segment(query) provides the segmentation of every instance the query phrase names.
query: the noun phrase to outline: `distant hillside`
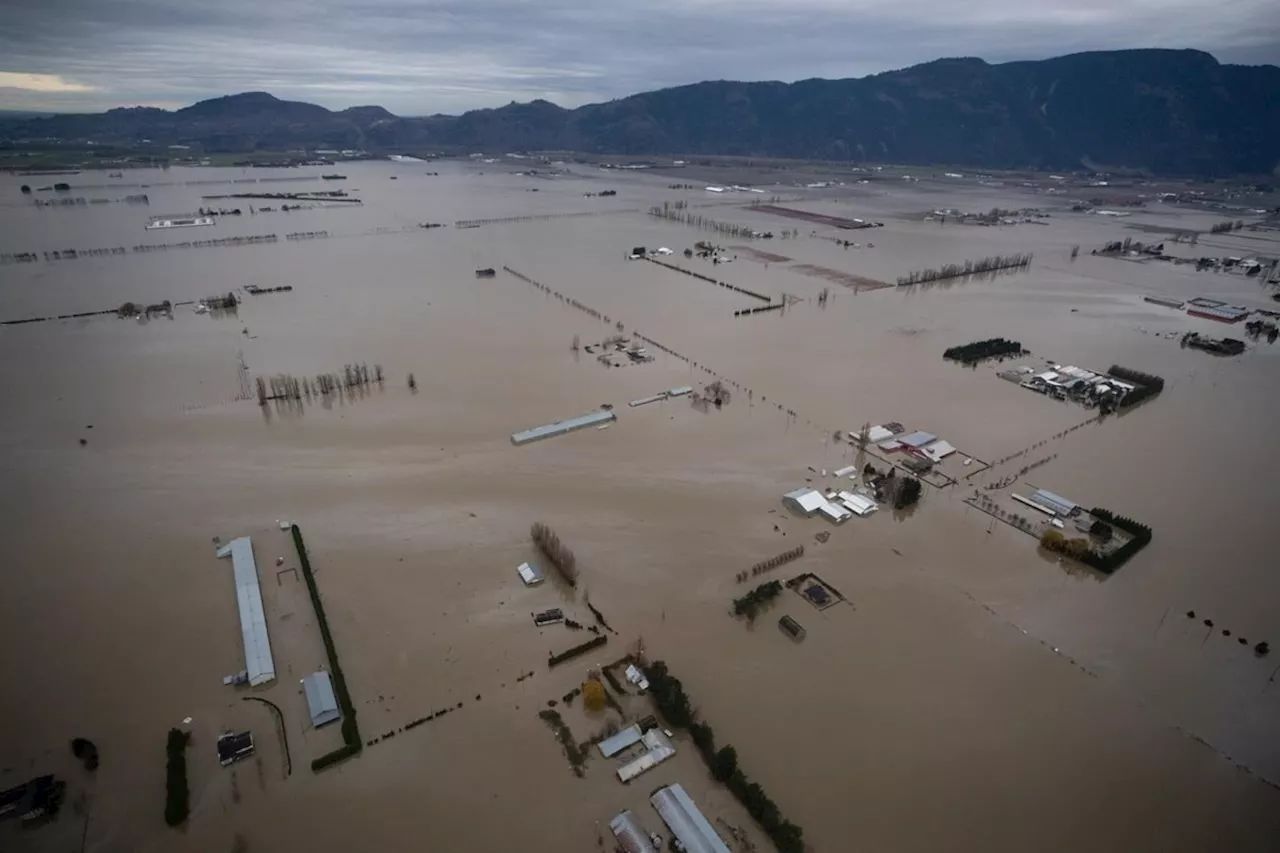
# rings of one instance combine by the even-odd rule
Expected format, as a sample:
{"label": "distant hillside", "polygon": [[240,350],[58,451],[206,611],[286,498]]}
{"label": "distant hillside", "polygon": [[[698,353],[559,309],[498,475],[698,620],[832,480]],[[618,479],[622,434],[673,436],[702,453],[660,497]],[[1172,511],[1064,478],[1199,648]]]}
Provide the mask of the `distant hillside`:
{"label": "distant hillside", "polygon": [[451,116],[400,118],[375,105],[334,112],[315,105],[279,100],[265,93],[247,93],[205,101],[175,112],[144,108],[20,120],[0,118],[0,139],[13,148],[42,139],[130,146],[145,138],[155,144],[184,144],[210,153],[297,148],[361,148],[384,152],[423,150],[499,151],[553,149],[624,155],[742,155],[926,164],[942,163],[994,168],[1106,168],[1180,174],[1270,174],[1280,168],[1280,68],[1222,65],[1206,53],[1188,50],[1135,50],[1076,54],[1047,60],[991,65],[979,59],[946,59],[859,79],[745,83],[717,81],[655,91],[567,111],[543,100]]}

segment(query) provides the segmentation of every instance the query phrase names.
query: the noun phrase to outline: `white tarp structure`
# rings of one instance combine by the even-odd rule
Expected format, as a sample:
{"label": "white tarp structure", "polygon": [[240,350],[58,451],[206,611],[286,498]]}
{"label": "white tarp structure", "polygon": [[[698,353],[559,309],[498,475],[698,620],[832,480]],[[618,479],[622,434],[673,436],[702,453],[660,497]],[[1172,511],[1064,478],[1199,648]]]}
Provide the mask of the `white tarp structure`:
{"label": "white tarp structure", "polygon": [[233,540],[217,551],[218,558],[230,556],[232,560],[249,684],[255,686],[275,680],[274,664],[271,653],[257,570],[250,537],[242,537]]}
{"label": "white tarp structure", "polygon": [[684,846],[688,853],[730,853],[730,849],[717,834],[680,784],[674,784],[657,790],[650,798],[651,803],[674,835]]}

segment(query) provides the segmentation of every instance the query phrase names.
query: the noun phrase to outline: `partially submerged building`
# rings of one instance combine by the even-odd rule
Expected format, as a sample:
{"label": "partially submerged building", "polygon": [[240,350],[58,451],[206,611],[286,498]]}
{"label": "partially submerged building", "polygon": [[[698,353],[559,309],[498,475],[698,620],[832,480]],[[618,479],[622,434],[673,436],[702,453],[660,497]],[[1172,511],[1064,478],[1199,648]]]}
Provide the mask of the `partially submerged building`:
{"label": "partially submerged building", "polygon": [[543,572],[534,564],[526,562],[520,565],[517,570],[520,578],[526,586],[534,586],[542,583],[545,579]]}
{"label": "partially submerged building", "polygon": [[239,537],[216,551],[219,558],[230,556],[232,560],[245,656],[249,685],[255,686],[267,683],[275,679],[274,663],[271,652],[255,559],[250,537]]}
{"label": "partially submerged building", "polygon": [[222,766],[226,766],[254,755],[255,749],[251,733],[247,731],[239,733],[226,732],[218,738],[216,745],[219,761]]}
{"label": "partially submerged building", "polygon": [[639,757],[620,768],[616,771],[620,781],[625,784],[640,775],[675,755],[676,749],[669,739],[661,729],[655,728],[643,734],[642,741],[646,748],[645,752]]}
{"label": "partially submerged building", "polygon": [[877,511],[878,507],[875,501],[868,497],[843,490],[839,495],[840,502],[851,512],[860,517],[866,517]]}
{"label": "partially submerged building", "polygon": [[1080,505],[1069,499],[1044,489],[1037,489],[1030,497],[1031,501],[1052,513],[1061,516],[1069,516],[1074,514],[1080,509]]}
{"label": "partially submerged building", "polygon": [[679,783],[658,789],[650,798],[651,803],[673,834],[685,848],[688,853],[730,853],[730,849],[718,835]]}
{"label": "partially submerged building", "polygon": [[794,640],[798,642],[803,640],[807,632],[794,618],[788,615],[783,615],[779,621],[779,626],[781,630]]}
{"label": "partially submerged building", "polygon": [[312,726],[318,728],[338,720],[341,714],[333,687],[330,673],[322,670],[301,679],[307,703]]}
{"label": "partially submerged building", "polygon": [[616,839],[618,849],[626,853],[651,853],[655,849],[649,834],[629,809],[620,813],[610,820],[610,829]]}
{"label": "partially submerged building", "polygon": [[24,783],[0,792],[0,821],[14,819],[26,822],[57,813],[61,806],[65,797],[65,782],[60,781],[53,775],[42,775]]}
{"label": "partially submerged building", "polygon": [[936,441],[937,437],[935,435],[922,431],[919,431],[903,436],[897,440],[902,446],[911,449],[917,449],[922,448]]}
{"label": "partially submerged building", "polygon": [[601,409],[581,416],[560,421],[511,434],[511,442],[517,446],[547,438],[566,434],[570,432],[593,426],[599,426],[616,421],[616,416],[611,410]]}
{"label": "partially submerged building", "polygon": [[649,683],[642,670],[633,664],[628,664],[625,670],[625,676],[626,680],[635,685],[642,693],[648,690]]}
{"label": "partially submerged building", "polygon": [[598,747],[603,757],[610,758],[631,746],[641,741],[643,734],[638,724],[632,724],[614,735],[599,742]]}
{"label": "partially submerged building", "polygon": [[803,487],[783,495],[783,502],[785,506],[807,517],[813,515],[826,502],[824,497],[817,491],[811,488]]}
{"label": "partially submerged building", "polygon": [[818,509],[818,514],[822,517],[834,524],[841,524],[848,520],[853,514],[842,505],[825,500]]}

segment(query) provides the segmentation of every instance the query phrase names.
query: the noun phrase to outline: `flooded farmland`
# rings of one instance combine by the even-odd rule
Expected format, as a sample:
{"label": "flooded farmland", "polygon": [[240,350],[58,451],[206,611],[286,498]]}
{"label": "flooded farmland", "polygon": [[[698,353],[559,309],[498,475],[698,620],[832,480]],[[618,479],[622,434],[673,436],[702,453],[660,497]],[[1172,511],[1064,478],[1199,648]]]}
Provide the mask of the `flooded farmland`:
{"label": "flooded farmland", "polygon": [[[69,177],[72,195],[111,198],[146,192],[149,205],[36,206],[18,192],[26,178],[0,176],[0,251],[36,257],[0,266],[0,322],[239,294],[234,312],[182,304],[142,319],[95,316],[0,326],[0,511],[5,519],[0,789],[48,772],[68,780],[68,805],[53,825],[27,830],[0,823],[3,850],[260,851],[289,849],[612,850],[607,822],[624,808],[667,835],[647,797],[657,786],[681,782],[710,819],[742,827],[757,850],[772,847],[742,806],[707,773],[687,732],[675,732],[676,756],[624,787],[597,752],[576,777],[540,713],[552,700],[579,742],[621,717],[562,702],[592,668],[642,648],[682,680],[697,710],[815,850],[1271,850],[1280,828],[1280,660],[1252,650],[1280,638],[1280,575],[1271,569],[1269,525],[1280,509],[1274,387],[1280,349],[1262,340],[1230,359],[1178,346],[1183,332],[1238,336],[1243,331],[1143,300],[1150,296],[1277,308],[1260,278],[1090,253],[1110,240],[1153,238],[1129,226],[1206,230],[1223,215],[1155,203],[1120,219],[1071,211],[1067,195],[935,179],[804,189],[783,173],[744,174],[763,194],[667,188],[677,177],[575,166],[559,177],[517,175],[520,164],[346,163],[341,188],[364,203],[248,213],[279,201],[220,200],[243,209],[210,227],[145,230],[149,218],[195,212],[208,194],[334,190],[333,182],[246,183],[309,170],[179,169],[128,172],[108,187],[93,172]],[[833,525],[786,512],[781,495],[866,461],[846,435],[889,421],[937,435],[959,448],[945,468],[959,483],[926,490],[919,506]],[[1153,543],[1110,577],[1060,560],[963,499],[1010,477],[1000,494],[1045,489],[1149,524]],[[337,726],[312,730],[299,678],[329,665],[293,543],[281,520],[300,525],[365,742],[361,755],[317,774],[309,762],[342,744]],[[1110,417],[1003,381],[999,370],[1048,361],[1103,371],[1116,364],[1164,377],[1162,394]],[[224,686],[244,662],[232,569],[212,541],[252,536],[278,680],[261,688]],[[750,626],[729,614],[741,571],[801,544],[806,553],[766,579],[816,572],[848,600],[821,612],[789,589]],[[252,378],[328,374],[351,364],[381,365],[386,379],[340,393],[258,405]],[[536,555],[528,531],[542,520],[575,552],[579,584],[521,585],[515,568]],[[190,820],[178,831],[164,826],[164,735],[172,726],[189,729]],[[904,287],[862,286],[970,259],[1031,252],[1029,269]],[[1280,256],[1277,232],[1245,230],[1167,246],[1172,255]],[[614,628],[605,647],[550,669],[546,660],[591,636],[529,617],[550,607],[591,626],[590,600]],[[986,227],[923,219],[927,210],[1040,207],[1047,222]],[[968,368],[941,358],[945,348],[995,337],[1019,340],[1030,356]],[[510,434],[608,406],[617,421],[515,448]],[[662,203],[777,237],[748,241],[644,213]],[[747,208],[776,195],[779,206],[884,225],[850,232]],[[718,380],[732,393],[721,407],[678,396],[631,408],[627,402]],[[250,729],[258,750],[251,760],[219,767],[216,736]],[[619,333],[644,344],[649,359],[600,361],[598,344]],[[97,743],[103,764],[90,776],[67,747],[79,735]],[[713,281],[628,257],[636,247],[672,249],[665,261]],[[726,246],[726,264],[683,254],[700,240]],[[761,302],[719,282],[766,296],[786,309],[734,317]],[[801,644],[776,629],[784,614],[805,626]],[[652,713],[646,698],[621,697],[628,718]],[[273,701],[285,719],[282,739],[268,709],[248,696]]]}

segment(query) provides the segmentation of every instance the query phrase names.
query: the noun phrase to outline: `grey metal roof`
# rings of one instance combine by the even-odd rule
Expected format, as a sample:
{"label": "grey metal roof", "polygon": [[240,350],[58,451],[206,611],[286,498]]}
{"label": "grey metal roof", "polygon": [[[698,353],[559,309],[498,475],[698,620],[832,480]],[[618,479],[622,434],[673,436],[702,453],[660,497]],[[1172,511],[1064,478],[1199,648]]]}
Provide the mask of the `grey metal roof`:
{"label": "grey metal roof", "polygon": [[511,439],[513,444],[520,445],[546,438],[560,435],[580,429],[617,420],[615,414],[609,410],[599,410],[577,417],[564,420],[512,434]]}
{"label": "grey metal roof", "polygon": [[1043,489],[1039,489],[1030,496],[1032,500],[1056,510],[1063,514],[1069,513],[1079,506],[1077,503],[1054,493]]}
{"label": "grey metal roof", "polygon": [[648,833],[630,810],[625,810],[610,820],[610,829],[617,840],[619,848],[626,853],[652,853],[653,849]]}
{"label": "grey metal roof", "polygon": [[680,784],[674,784],[657,790],[651,797],[651,802],[671,831],[690,853],[730,853],[729,849],[684,790]]}
{"label": "grey metal roof", "polygon": [[598,746],[603,756],[609,758],[641,740],[642,732],[639,725],[633,724],[614,735],[600,742]]}
{"label": "grey metal roof", "polygon": [[301,679],[303,686],[313,727],[319,727],[340,719],[341,715],[333,688],[330,673],[326,671],[318,671]]}
{"label": "grey metal roof", "polygon": [[239,537],[217,551],[218,557],[230,556],[232,560],[249,684],[254,686],[266,683],[275,679],[274,663],[272,658],[258,576],[250,537]]}
{"label": "grey metal roof", "polygon": [[936,440],[936,436],[926,432],[918,431],[901,437],[897,440],[902,444],[909,447],[922,447]]}

